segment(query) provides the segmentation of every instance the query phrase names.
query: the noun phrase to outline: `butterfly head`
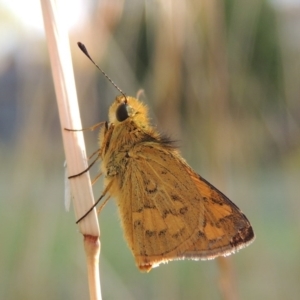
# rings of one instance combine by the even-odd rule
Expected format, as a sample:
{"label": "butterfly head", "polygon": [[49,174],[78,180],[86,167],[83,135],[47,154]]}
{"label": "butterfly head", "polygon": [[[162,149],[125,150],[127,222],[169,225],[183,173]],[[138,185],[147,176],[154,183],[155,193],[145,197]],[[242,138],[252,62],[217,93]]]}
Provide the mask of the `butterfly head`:
{"label": "butterfly head", "polygon": [[135,98],[126,96],[126,98],[122,95],[116,98],[114,102],[111,106],[109,112],[109,119],[110,123],[114,123],[116,125],[122,124],[129,121],[133,121],[139,125],[146,123],[148,124],[147,109],[145,105]]}

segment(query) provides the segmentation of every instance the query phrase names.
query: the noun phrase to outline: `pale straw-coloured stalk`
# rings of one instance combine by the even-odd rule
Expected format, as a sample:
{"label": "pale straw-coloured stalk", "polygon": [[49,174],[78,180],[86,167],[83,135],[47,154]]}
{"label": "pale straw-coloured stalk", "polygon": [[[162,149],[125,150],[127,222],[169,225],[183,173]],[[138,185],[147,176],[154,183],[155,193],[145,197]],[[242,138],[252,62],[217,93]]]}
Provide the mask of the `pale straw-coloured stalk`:
{"label": "pale straw-coloured stalk", "polygon": [[[59,1],[51,0],[41,0],[41,4],[49,52],[56,95],[62,131],[63,140],[69,176],[79,173],[88,167],[86,156],[84,141],[82,132],[71,132],[64,130],[64,128],[75,129],[82,129],[77,98],[67,29],[64,20],[68,17],[62,15],[59,6]],[[96,211],[95,209],[78,224],[80,232],[84,235],[84,246],[87,259],[88,275],[90,294],[90,299],[101,299],[99,268],[100,242],[99,238],[100,233]],[[87,172],[80,176],[70,179],[70,184],[76,221],[93,205],[94,201],[89,173]]]}

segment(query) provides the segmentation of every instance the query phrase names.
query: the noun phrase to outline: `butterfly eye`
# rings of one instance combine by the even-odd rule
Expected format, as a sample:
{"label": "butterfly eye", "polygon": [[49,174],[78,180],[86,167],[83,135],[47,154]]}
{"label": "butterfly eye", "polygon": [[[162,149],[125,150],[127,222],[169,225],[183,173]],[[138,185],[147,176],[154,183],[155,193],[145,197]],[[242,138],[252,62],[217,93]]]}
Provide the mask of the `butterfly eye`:
{"label": "butterfly eye", "polygon": [[121,103],[117,109],[116,113],[116,117],[119,122],[121,122],[125,120],[129,117],[128,111],[128,107],[127,103],[122,103],[122,105]]}

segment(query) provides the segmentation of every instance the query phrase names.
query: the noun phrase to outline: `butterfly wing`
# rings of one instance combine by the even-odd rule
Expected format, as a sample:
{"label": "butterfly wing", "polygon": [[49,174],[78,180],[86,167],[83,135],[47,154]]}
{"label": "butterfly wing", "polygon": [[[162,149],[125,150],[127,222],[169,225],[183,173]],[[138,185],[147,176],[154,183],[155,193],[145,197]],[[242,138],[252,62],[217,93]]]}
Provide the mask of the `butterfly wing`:
{"label": "butterfly wing", "polygon": [[172,148],[158,146],[154,143],[144,143],[133,147],[128,154],[130,158],[127,167],[122,184],[127,187],[118,189],[120,194],[116,195],[126,238],[130,246],[138,266],[141,270],[148,271],[154,266],[170,260],[189,258],[194,259],[211,259],[220,255],[227,255],[249,244],[254,238],[252,227],[247,219],[238,208],[224,195],[197,174],[186,164],[177,151]]}

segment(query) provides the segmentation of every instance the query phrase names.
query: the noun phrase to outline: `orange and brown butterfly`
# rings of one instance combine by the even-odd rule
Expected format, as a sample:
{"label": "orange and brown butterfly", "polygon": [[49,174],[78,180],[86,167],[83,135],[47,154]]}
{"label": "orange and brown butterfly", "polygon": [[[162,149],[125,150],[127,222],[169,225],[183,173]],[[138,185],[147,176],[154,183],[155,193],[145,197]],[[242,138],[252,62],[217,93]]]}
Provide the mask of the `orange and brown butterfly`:
{"label": "orange and brown butterfly", "polygon": [[109,110],[109,121],[101,129],[99,138],[100,142],[99,156],[102,162],[101,166],[105,179],[105,194],[114,197],[117,202],[126,240],[132,252],[138,267],[141,271],[149,271],[159,264],[174,260],[189,259],[197,260],[202,259],[212,259],[218,256],[226,256],[249,245],[254,239],[254,233],[249,221],[239,208],[222,193],[193,170],[181,156],[179,152],[168,139],[162,137],[150,123],[148,116],[147,108],[141,101],[123,94],[115,99]]}

